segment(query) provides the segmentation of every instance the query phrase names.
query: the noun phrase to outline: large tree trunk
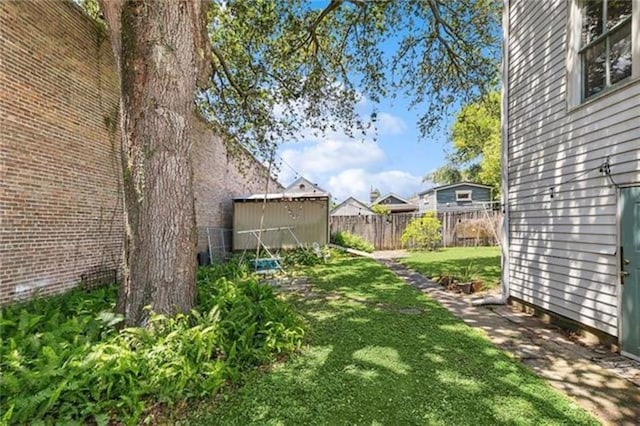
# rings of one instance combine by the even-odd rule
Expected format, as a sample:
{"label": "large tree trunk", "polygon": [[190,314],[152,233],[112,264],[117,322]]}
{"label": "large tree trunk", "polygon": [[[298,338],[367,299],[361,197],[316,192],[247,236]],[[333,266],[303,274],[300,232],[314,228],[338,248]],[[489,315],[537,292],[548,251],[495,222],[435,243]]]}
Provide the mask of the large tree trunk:
{"label": "large tree trunk", "polygon": [[145,325],[148,315],[147,307],[156,312],[170,315],[190,310],[195,302],[196,248],[196,232],[191,154],[194,99],[197,82],[203,71],[203,47],[204,15],[203,4],[197,0],[178,1],[126,0],[100,0],[100,6],[108,25],[110,38],[120,73],[121,103],[122,166],[124,187],[126,232],[123,279],[117,307],[124,314],[126,325]]}

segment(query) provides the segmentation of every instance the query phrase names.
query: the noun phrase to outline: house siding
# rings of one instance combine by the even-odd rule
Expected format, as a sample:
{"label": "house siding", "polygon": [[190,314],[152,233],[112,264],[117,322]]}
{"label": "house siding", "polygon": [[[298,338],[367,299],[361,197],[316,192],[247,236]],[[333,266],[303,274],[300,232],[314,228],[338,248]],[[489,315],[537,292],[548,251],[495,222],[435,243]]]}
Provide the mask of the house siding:
{"label": "house siding", "polygon": [[424,194],[419,197],[419,210],[420,212],[424,212],[435,211],[436,203],[435,205],[434,198],[434,194],[432,193],[427,193],[429,194]]}
{"label": "house siding", "polygon": [[640,184],[640,84],[637,80],[572,109],[567,106],[567,82],[568,0],[548,0],[542,8],[538,2],[523,0],[511,0],[509,9],[508,78],[508,141],[508,186],[507,191],[509,215],[509,289],[512,296],[610,334],[618,336],[618,259],[617,190],[606,177],[598,172],[598,166],[609,157],[612,176],[618,185]]}
{"label": "house siding", "polygon": [[[473,208],[478,208],[491,200],[491,190],[487,188],[483,188],[470,185],[461,185],[436,191],[437,205],[437,211],[458,210]],[[471,191],[471,202],[462,202],[456,201],[456,191]]]}
{"label": "house siding", "polygon": [[368,216],[375,215],[375,213],[353,201],[349,201],[337,207],[337,208],[330,213],[331,216]]}

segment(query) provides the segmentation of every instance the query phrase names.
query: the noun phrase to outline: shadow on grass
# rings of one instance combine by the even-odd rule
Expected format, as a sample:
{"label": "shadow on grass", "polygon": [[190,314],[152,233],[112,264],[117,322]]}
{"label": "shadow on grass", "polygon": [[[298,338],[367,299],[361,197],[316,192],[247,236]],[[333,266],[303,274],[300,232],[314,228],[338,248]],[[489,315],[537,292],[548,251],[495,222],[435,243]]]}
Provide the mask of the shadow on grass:
{"label": "shadow on grass", "polygon": [[255,373],[244,386],[213,407],[202,407],[188,420],[188,424],[390,424],[598,424],[594,420],[547,386],[542,380],[498,350],[477,332],[464,324],[435,302],[402,283],[387,269],[369,260],[342,260],[328,266],[316,268],[308,272],[315,288],[310,297],[294,301],[308,325],[308,346],[297,356],[268,373]]}

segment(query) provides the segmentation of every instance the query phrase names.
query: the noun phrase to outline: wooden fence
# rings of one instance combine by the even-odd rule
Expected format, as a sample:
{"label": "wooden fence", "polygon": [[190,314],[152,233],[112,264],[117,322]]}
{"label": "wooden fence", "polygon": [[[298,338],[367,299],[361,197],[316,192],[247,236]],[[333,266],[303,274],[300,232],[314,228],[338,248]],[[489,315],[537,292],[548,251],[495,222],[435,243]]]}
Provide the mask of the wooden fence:
{"label": "wooden fence", "polygon": [[[442,224],[442,246],[446,247],[457,246],[474,246],[497,245],[502,215],[499,211],[480,211],[448,212],[441,212],[436,215]],[[415,214],[395,214],[386,216],[330,216],[330,231],[332,235],[339,231],[346,231],[362,237],[374,245],[377,250],[392,250],[402,248],[401,237],[410,220],[422,216]]]}

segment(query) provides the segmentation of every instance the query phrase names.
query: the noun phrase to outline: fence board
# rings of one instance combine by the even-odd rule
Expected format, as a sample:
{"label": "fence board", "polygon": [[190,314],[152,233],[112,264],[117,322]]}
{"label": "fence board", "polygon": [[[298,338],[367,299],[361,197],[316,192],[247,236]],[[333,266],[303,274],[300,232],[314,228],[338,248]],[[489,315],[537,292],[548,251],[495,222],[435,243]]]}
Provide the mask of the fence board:
{"label": "fence board", "polygon": [[[498,211],[480,211],[441,212],[437,215],[442,224],[442,239],[441,244],[446,247],[461,246],[497,245],[496,232],[499,236],[500,223],[502,214]],[[334,234],[339,231],[345,231],[360,236],[374,245],[377,250],[392,250],[402,248],[401,237],[410,220],[422,216],[418,214],[394,214],[386,216],[330,216],[330,233]]]}

